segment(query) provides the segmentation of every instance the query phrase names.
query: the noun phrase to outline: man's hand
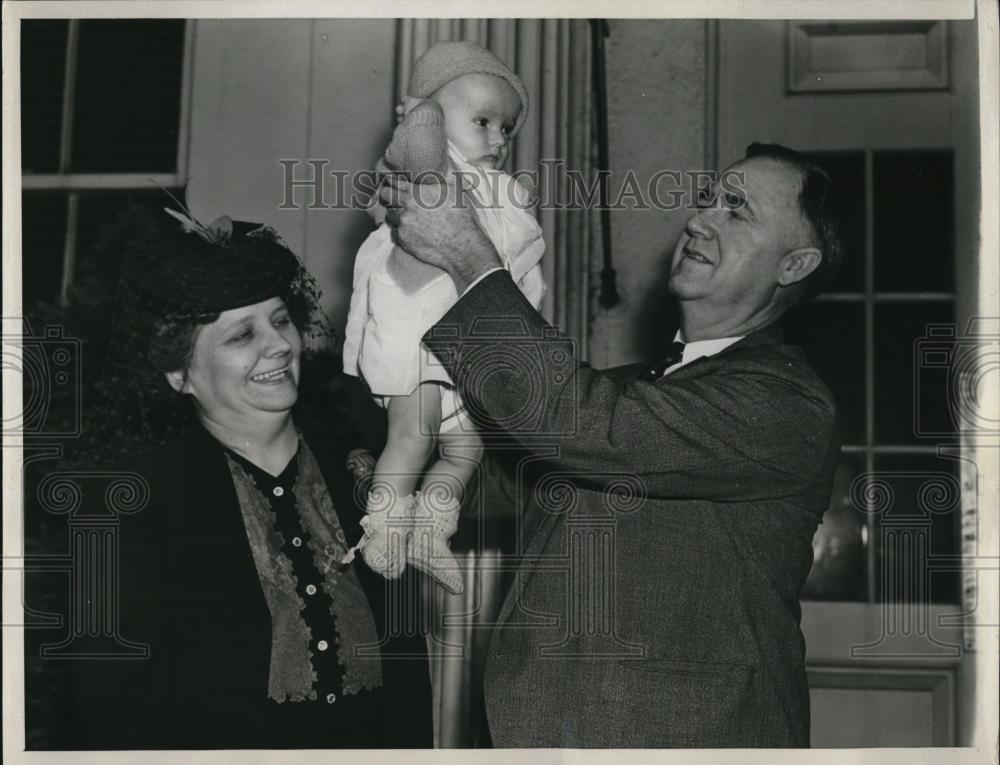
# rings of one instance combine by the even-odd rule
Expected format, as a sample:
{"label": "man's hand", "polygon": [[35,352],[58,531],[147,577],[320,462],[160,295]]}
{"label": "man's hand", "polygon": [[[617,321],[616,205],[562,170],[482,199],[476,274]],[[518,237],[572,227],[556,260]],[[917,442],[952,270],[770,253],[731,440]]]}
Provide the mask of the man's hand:
{"label": "man's hand", "polygon": [[445,270],[452,278],[460,295],[474,281],[489,269],[502,265],[493,244],[479,226],[472,204],[472,199],[460,186],[455,175],[449,174],[444,184],[414,184],[398,176],[390,176],[379,192],[381,200],[387,208],[386,222],[390,225],[394,242],[419,260]]}

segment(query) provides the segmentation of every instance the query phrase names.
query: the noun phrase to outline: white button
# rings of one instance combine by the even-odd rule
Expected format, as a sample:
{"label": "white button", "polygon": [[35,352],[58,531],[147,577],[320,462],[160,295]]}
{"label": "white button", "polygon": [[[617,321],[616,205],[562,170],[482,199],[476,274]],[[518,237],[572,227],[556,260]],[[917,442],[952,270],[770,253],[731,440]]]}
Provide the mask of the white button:
{"label": "white button", "polygon": [[324,640],[320,640],[317,645],[318,650],[322,652],[327,650],[329,646],[328,642]]}
{"label": "white button", "polygon": [[334,693],[331,693],[327,694],[326,699],[327,703],[334,703],[336,700],[336,696]]}
{"label": "white button", "polygon": [[273,492],[274,496],[279,497],[283,496],[284,492],[283,488],[280,486],[276,486],[273,490]]}
{"label": "white button", "polygon": [[306,593],[309,595],[313,595],[315,594],[317,590],[315,586],[316,585],[309,584],[306,588]]}
{"label": "white button", "polygon": [[300,537],[296,536],[291,541],[293,546],[298,547],[302,546],[302,540]]}

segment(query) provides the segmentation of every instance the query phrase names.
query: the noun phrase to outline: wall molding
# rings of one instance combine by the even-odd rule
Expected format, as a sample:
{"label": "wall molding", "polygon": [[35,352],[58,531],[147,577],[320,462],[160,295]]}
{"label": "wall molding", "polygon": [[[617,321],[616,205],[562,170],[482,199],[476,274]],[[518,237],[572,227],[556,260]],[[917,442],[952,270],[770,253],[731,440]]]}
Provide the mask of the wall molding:
{"label": "wall molding", "polygon": [[941,668],[906,668],[879,666],[811,665],[806,668],[810,691],[827,689],[869,691],[924,691],[932,695],[932,746],[954,746],[956,738],[956,684],[955,669]]}
{"label": "wall molding", "polygon": [[949,85],[948,38],[947,21],[907,21],[877,22],[833,22],[789,21],[787,27],[787,88],[790,93],[804,93],[882,90],[889,91],[946,89]]}

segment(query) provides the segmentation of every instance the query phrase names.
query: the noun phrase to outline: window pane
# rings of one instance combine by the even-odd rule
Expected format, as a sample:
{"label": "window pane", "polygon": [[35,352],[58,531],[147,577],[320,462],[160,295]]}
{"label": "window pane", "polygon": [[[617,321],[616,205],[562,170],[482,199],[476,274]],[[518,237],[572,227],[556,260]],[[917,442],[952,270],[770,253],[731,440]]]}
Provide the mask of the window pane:
{"label": "window pane", "polygon": [[841,415],[841,437],[844,444],[863,444],[865,440],[865,388],[864,317],[862,304],[810,302],[793,309],[783,322],[787,343],[801,346],[810,363],[833,391]]}
{"label": "window pane", "polygon": [[939,373],[940,369],[921,364],[918,371],[918,352],[929,343],[940,347],[941,343],[927,338],[928,325],[953,322],[952,303],[939,303],[890,304],[877,306],[875,313],[875,426],[876,442],[884,444],[906,444],[920,441],[919,436],[952,431],[948,407],[947,376]]}
{"label": "window pane", "polygon": [[21,153],[23,174],[58,172],[60,145],[63,91],[68,22],[63,20],[22,20],[21,26]]}
{"label": "window pane", "polygon": [[[118,241],[122,232],[122,219],[132,210],[140,210],[155,218],[167,219],[161,208],[168,206],[175,209],[177,205],[160,189],[152,186],[148,189],[104,191],[81,193],[79,203],[78,250],[75,282],[79,284],[92,277],[96,279],[113,293],[116,287],[120,269],[123,242]],[[183,190],[171,188],[170,192],[180,200],[184,200]]]}
{"label": "window pane", "polygon": [[172,172],[176,170],[184,28],[184,20],[93,20],[81,22],[75,104],[72,167],[74,172]]}
{"label": "window pane", "polygon": [[51,300],[58,297],[61,285],[67,215],[67,195],[60,192],[22,192],[22,307],[25,313],[29,313],[39,300]]}
{"label": "window pane", "polygon": [[919,455],[889,455],[876,457],[876,481],[888,488],[886,505],[877,513],[878,525],[875,547],[878,558],[879,588],[883,601],[938,602],[959,602],[960,575],[957,561],[946,560],[960,553],[960,491],[955,460]]}
{"label": "window pane", "polygon": [[843,454],[835,476],[830,505],[813,539],[814,562],[802,594],[804,600],[866,601],[866,583],[867,573],[866,556],[867,538],[865,514],[857,506],[857,487],[851,491],[855,481],[864,471],[863,455]]}
{"label": "window pane", "polygon": [[952,291],[954,287],[953,239],[954,229],[952,151],[887,151],[874,153],[873,162],[875,285],[877,291]]}
{"label": "window pane", "polygon": [[841,152],[813,153],[808,156],[827,171],[843,195],[848,206],[847,252],[838,273],[825,291],[834,292],[862,292],[864,288],[864,242],[863,238],[865,218],[865,167],[864,152]]}

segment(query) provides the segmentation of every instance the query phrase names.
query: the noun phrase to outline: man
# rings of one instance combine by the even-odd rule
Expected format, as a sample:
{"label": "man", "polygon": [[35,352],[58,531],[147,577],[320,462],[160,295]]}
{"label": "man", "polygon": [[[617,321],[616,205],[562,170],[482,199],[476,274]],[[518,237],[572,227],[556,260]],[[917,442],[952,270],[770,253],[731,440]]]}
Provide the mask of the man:
{"label": "man", "polygon": [[[492,639],[484,683],[492,742],[499,746],[635,747],[809,746],[809,705],[798,597],[812,562],[811,539],[828,502],[838,450],[834,399],[797,349],[783,345],[776,321],[833,270],[843,251],[830,178],[802,156],[781,146],[753,144],[731,171],[742,173],[742,196],[727,195],[692,216],[672,255],[669,289],[680,306],[682,352],[651,370],[638,365],[602,372],[572,361],[573,344],[556,335],[521,296],[468,211],[449,204],[422,209],[405,181],[383,190],[397,241],[417,258],[449,271],[463,297],[424,338],[482,422],[509,431],[527,452],[546,459],[535,481],[554,476],[570,481],[576,494],[573,510],[561,512],[533,485],[525,519],[532,531]],[[613,545],[595,559],[606,570],[568,577],[565,560],[589,554],[576,532],[582,519],[612,519]],[[610,632],[572,609],[605,597],[604,581],[611,597],[597,610],[612,621]],[[541,396],[533,433],[513,432],[522,427],[526,402]],[[481,352],[492,341],[511,363],[484,369],[498,354]],[[625,501],[614,501],[622,484],[636,487]],[[541,350],[537,353],[515,337],[526,332]],[[518,367],[518,354],[532,360]]]}

